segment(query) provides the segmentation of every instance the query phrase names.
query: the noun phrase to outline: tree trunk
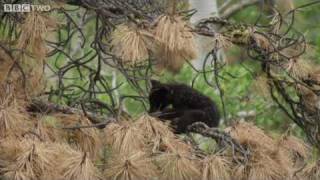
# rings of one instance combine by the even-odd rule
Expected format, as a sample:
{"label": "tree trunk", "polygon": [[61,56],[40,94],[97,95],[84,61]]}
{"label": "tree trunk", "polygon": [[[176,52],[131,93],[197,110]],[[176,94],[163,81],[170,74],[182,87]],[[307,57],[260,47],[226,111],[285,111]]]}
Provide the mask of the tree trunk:
{"label": "tree trunk", "polygon": [[[202,19],[214,16],[218,16],[218,12],[217,1],[215,0],[189,0],[191,10],[192,9],[196,9],[197,13],[192,16],[191,21],[192,24],[195,25]],[[210,40],[213,38],[210,38],[202,36],[197,36],[196,39],[199,54],[198,58],[194,61],[193,60],[193,65],[194,65],[196,69],[202,69],[204,61],[205,58],[207,53],[210,52],[210,51],[213,46],[213,42]]]}

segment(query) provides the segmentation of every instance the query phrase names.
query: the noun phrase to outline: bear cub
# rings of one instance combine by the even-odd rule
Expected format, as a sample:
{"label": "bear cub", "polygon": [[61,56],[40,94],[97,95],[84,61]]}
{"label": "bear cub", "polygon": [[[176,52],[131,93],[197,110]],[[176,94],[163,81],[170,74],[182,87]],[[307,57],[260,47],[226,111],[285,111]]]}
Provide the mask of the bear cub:
{"label": "bear cub", "polygon": [[217,106],[213,100],[187,85],[174,83],[170,84],[166,84],[155,80],[151,80],[151,90],[149,94],[149,100],[150,106],[149,113],[152,115],[157,117],[162,120],[169,120],[171,125],[174,129],[176,134],[186,133],[188,126],[196,122],[202,122],[211,127],[218,127],[220,119],[220,115]]}

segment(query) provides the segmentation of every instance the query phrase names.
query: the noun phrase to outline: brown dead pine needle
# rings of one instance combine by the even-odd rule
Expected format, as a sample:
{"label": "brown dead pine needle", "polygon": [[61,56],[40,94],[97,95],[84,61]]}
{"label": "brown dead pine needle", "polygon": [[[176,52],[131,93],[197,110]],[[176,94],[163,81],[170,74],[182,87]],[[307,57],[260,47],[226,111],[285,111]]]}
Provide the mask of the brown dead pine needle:
{"label": "brown dead pine needle", "polygon": [[144,152],[138,151],[140,152],[132,152],[128,154],[121,153],[119,154],[117,153],[113,154],[112,158],[108,161],[107,167],[104,173],[106,178],[108,179],[119,180],[149,180],[155,177],[157,177],[157,168],[152,162],[151,158],[147,156]]}
{"label": "brown dead pine needle", "polygon": [[125,154],[129,154],[130,152],[134,152],[141,151],[146,147],[145,145],[146,141],[145,137],[144,137],[142,129],[137,128],[132,122],[124,121],[122,121],[118,124],[111,124],[107,126],[104,131],[105,131],[105,137],[108,137],[108,141],[107,144],[109,144],[115,152],[123,153]]}
{"label": "brown dead pine needle", "polygon": [[123,64],[126,65],[132,66],[142,64],[140,63],[146,62],[149,58],[149,51],[148,42],[147,42],[149,37],[147,36],[151,36],[146,30],[140,29],[135,25],[131,25],[131,26],[124,24],[120,24],[122,25],[118,25],[114,31],[111,36],[112,40],[111,39],[112,51],[118,58],[120,58]]}
{"label": "brown dead pine needle", "polygon": [[173,153],[167,152],[169,153],[164,153],[160,155],[156,158],[158,165],[161,169],[161,178],[159,179],[166,180],[191,180],[198,179],[202,176],[199,170],[199,161],[188,153]]}
{"label": "brown dead pine needle", "polygon": [[174,72],[178,72],[186,60],[194,60],[197,56],[197,49],[195,40],[194,35],[191,30],[188,26],[187,22],[182,19],[182,17],[178,16],[161,15],[156,21],[155,25],[156,24],[154,32],[156,43],[158,47],[156,51],[155,50],[155,55],[158,60],[158,64],[160,68],[166,68]]}

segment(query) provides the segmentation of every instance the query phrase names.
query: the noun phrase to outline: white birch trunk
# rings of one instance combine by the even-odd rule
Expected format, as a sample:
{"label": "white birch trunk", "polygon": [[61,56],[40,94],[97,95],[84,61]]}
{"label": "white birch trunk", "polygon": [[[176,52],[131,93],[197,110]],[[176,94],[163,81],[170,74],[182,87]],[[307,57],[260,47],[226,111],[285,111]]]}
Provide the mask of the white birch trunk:
{"label": "white birch trunk", "polygon": [[[191,21],[192,24],[195,25],[202,19],[214,16],[218,16],[218,13],[217,0],[189,0],[190,8],[192,9],[196,9],[197,13],[192,16]],[[210,38],[202,36],[197,36],[196,39],[199,55],[197,59],[193,61],[192,65],[194,65],[196,69],[202,69],[205,57],[209,51],[210,51],[213,46],[213,42],[210,40],[213,38]]]}

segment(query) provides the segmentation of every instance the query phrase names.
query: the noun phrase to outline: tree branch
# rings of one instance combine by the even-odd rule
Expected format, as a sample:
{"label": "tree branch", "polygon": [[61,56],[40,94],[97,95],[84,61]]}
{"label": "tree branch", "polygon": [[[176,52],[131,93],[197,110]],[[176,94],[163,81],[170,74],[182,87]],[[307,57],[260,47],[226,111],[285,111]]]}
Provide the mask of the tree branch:
{"label": "tree branch", "polygon": [[[250,154],[248,150],[244,148],[241,144],[231,137],[228,133],[221,131],[217,128],[210,128],[205,124],[201,122],[196,122],[189,126],[188,129],[192,132],[200,134],[206,137],[209,137],[215,139],[218,144],[223,147],[230,146],[232,149],[234,159],[240,163],[245,163],[247,162],[249,158],[249,154]],[[235,152],[237,152],[241,154],[241,157],[243,157],[242,162],[239,162],[239,159],[235,157]]]}
{"label": "tree branch", "polygon": [[221,18],[229,19],[227,18],[229,18],[239,11],[245,8],[250,6],[255,5],[260,1],[258,0],[245,0],[247,1],[242,1],[239,3],[237,3],[233,5],[228,8],[223,12],[221,14]]}
{"label": "tree branch", "polygon": [[27,111],[30,112],[48,114],[53,113],[74,114],[82,114],[86,116],[93,124],[93,125],[82,126],[66,127],[62,129],[70,129],[87,128],[96,127],[101,129],[105,127],[108,124],[116,121],[115,118],[107,118],[100,116],[96,115],[95,113],[89,112],[86,111],[85,114],[82,110],[65,106],[59,105],[49,102],[44,101],[37,99],[33,99],[32,101],[27,108]]}

